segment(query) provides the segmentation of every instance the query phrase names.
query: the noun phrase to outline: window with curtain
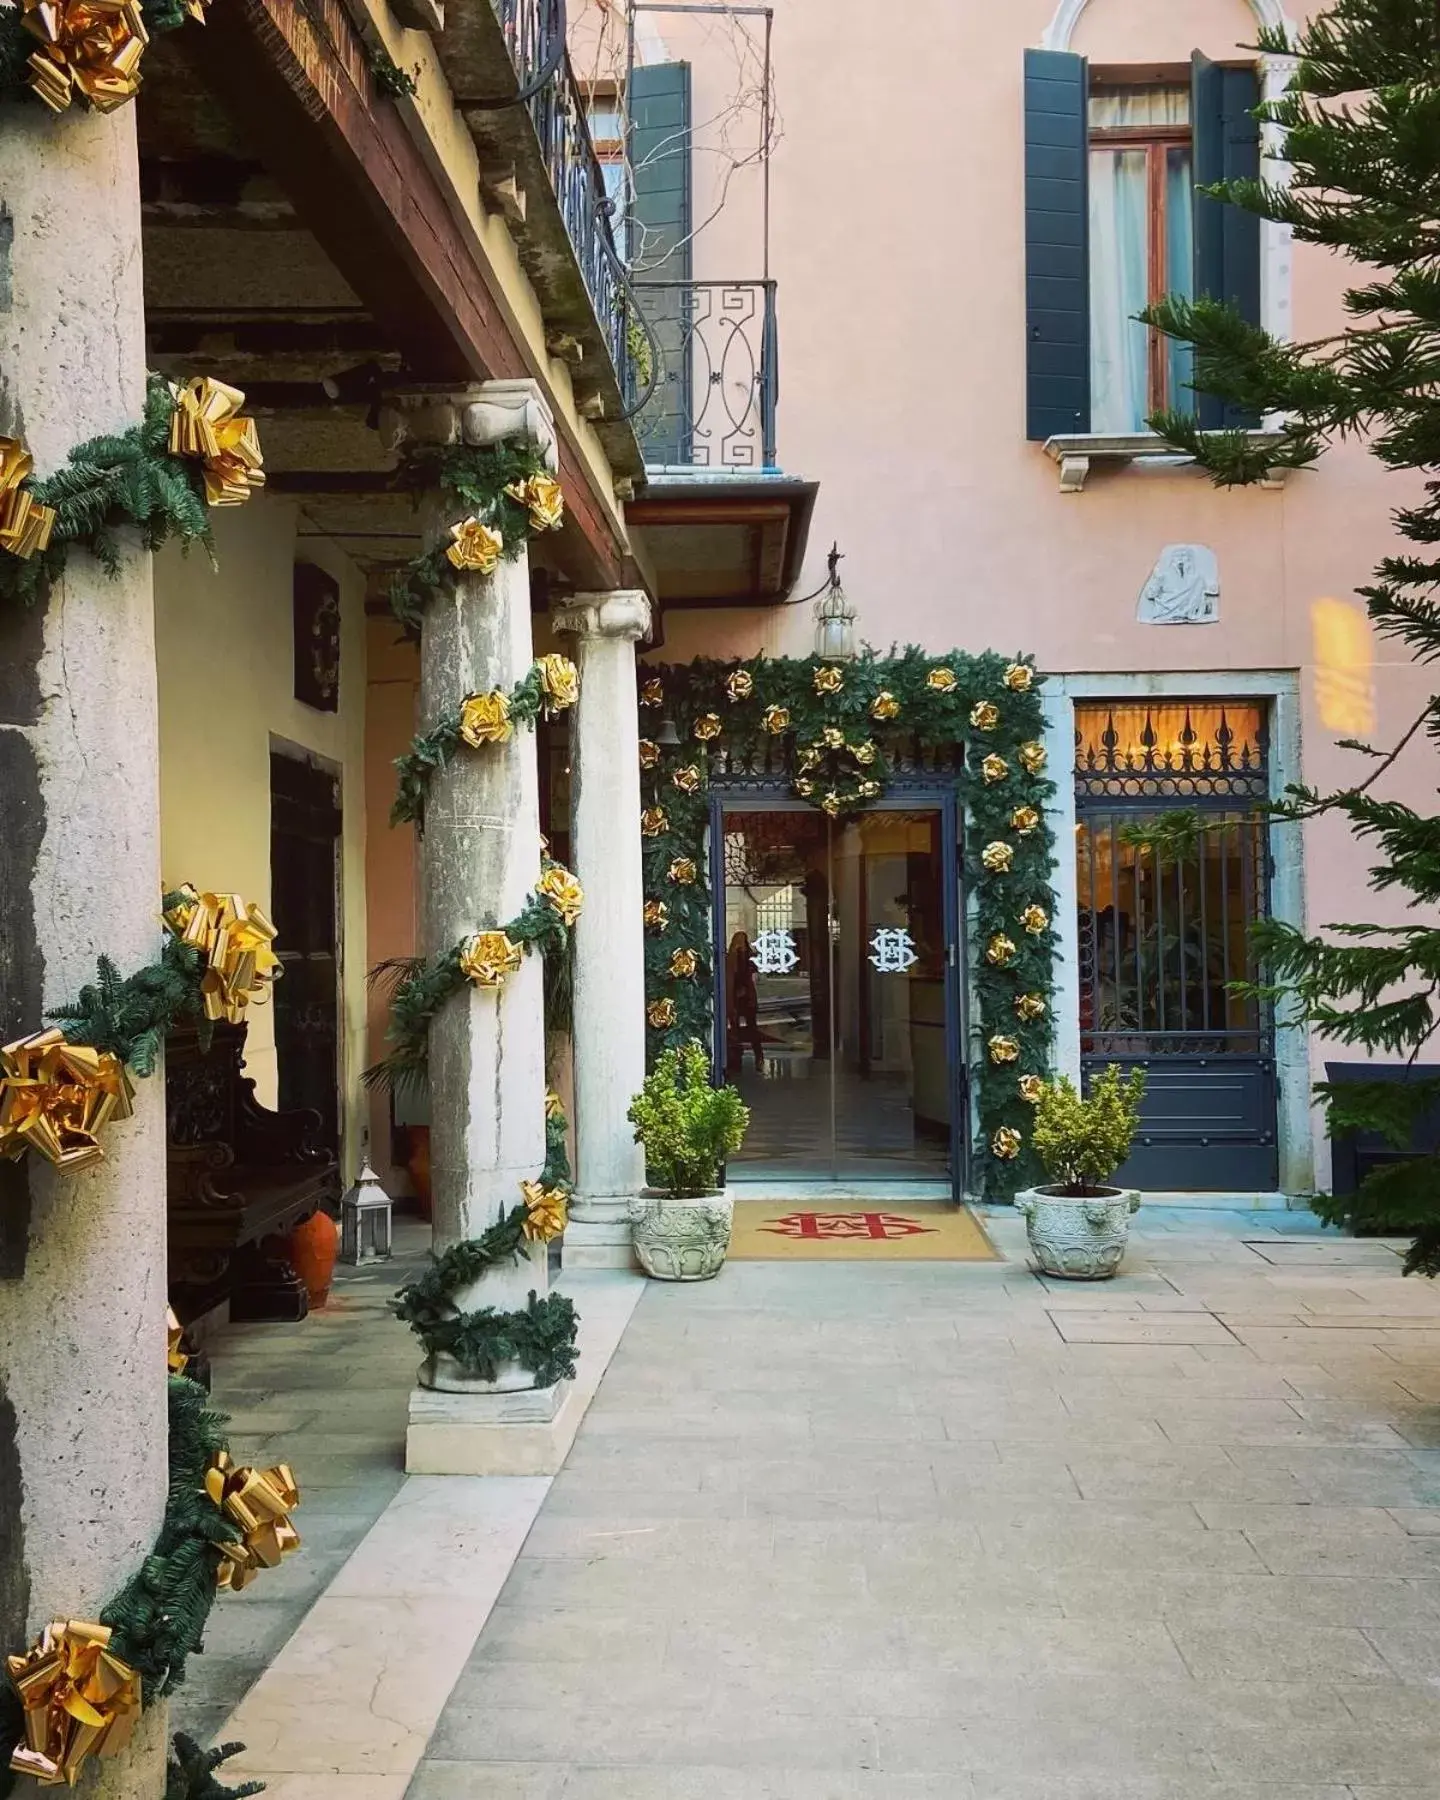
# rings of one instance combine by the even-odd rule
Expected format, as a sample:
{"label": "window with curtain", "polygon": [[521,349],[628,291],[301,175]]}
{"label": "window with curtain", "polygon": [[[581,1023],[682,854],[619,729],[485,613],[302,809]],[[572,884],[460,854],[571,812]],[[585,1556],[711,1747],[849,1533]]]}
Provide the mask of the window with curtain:
{"label": "window with curtain", "polygon": [[1102,433],[1133,433],[1144,429],[1147,416],[1161,407],[1189,407],[1189,352],[1138,321],[1136,314],[1169,291],[1189,296],[1193,290],[1193,163],[1190,88],[1186,85],[1115,85],[1092,83],[1088,103],[1088,168],[1091,430]]}

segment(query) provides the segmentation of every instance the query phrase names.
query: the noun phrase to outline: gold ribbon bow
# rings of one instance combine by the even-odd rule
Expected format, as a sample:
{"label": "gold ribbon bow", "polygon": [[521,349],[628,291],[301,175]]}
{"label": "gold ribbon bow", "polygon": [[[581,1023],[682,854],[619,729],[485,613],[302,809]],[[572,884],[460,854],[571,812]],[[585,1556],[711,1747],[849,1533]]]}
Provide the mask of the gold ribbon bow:
{"label": "gold ribbon bow", "polygon": [[249,1002],[267,999],[272,984],[282,973],[280,961],[271,947],[277,928],[257,905],[247,905],[239,894],[200,893],[187,883],[178,891],[183,898],[163,914],[165,922],[181,942],[201,952],[207,964],[202,981],[202,997],[206,1019],[240,1023]]}
{"label": "gold ribbon bow", "polygon": [[26,1740],[11,1753],[10,1766],[14,1772],[31,1776],[41,1785],[72,1785],[89,1755],[111,1756],[125,1748],[141,1704],[141,1678],[133,1668],[108,1652],[111,1629],[94,1622],[57,1620],[45,1627],[36,1645],[24,1654],[6,1656],[6,1668],[23,1708]]}
{"label": "gold ribbon bow", "polygon": [[479,988],[496,990],[521,967],[524,952],[522,944],[511,940],[503,930],[487,930],[472,935],[460,945],[459,964],[461,973]]}
{"label": "gold ribbon bow", "polygon": [[568,1196],[566,1190],[560,1187],[547,1188],[540,1180],[527,1180],[520,1183],[526,1210],[522,1228],[526,1241],[548,1243],[563,1232],[567,1223]]}
{"label": "gold ribbon bow", "polygon": [[0,548],[25,560],[48,547],[56,519],[55,510],[34,500],[32,493],[23,485],[33,471],[33,460],[21,441],[0,435]]}
{"label": "gold ribbon bow", "polygon": [[213,1457],[205,1475],[205,1491],[230,1524],[238,1528],[240,1537],[216,1542],[223,1554],[217,1577],[218,1588],[240,1592],[260,1569],[277,1567],[284,1557],[300,1547],[301,1539],[287,1516],[300,1504],[300,1492],[289,1464],[281,1464],[262,1471],[248,1466],[235,1467],[228,1452],[220,1451]]}
{"label": "gold ribbon bow", "polygon": [[167,1368],[169,1373],[178,1375],[184,1373],[190,1359],[183,1347],[184,1331],[173,1308],[167,1307],[166,1322],[167,1350]]}
{"label": "gold ribbon bow", "polygon": [[134,1092],[123,1064],[114,1054],[67,1042],[62,1031],[53,1027],[0,1047],[0,1157],[16,1158],[31,1148],[64,1172],[73,1172],[104,1159],[98,1135],[110,1119],[130,1117]]}
{"label": "gold ribbon bow", "polygon": [[140,86],[139,64],[149,41],[139,0],[21,0],[23,26],[42,46],[28,58],[28,85],[49,109],[58,114],[69,108],[76,89],[97,112],[110,112],[134,98]]}
{"label": "gold ribbon bow", "polygon": [[265,485],[262,454],[255,419],[240,412],[245,398],[243,391],[208,377],[198,377],[172,390],[175,402],[170,429],[169,448],[172,453],[201,459],[206,501],[211,506],[239,505],[248,499],[252,491]]}

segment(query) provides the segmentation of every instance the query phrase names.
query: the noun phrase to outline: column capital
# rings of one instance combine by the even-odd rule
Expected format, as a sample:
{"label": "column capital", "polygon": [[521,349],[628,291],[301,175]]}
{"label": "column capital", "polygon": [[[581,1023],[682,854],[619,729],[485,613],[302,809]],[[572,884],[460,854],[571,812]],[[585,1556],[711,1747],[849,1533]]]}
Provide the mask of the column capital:
{"label": "column capital", "polygon": [[557,632],[575,634],[583,638],[598,637],[635,641],[649,636],[652,623],[651,605],[646,593],[638,588],[575,594],[552,614],[552,624]]}
{"label": "column capital", "polygon": [[526,377],[471,384],[415,384],[387,391],[378,422],[382,440],[389,450],[415,444],[445,447],[463,445],[481,447],[520,437],[533,438],[540,446],[552,473],[558,465],[554,419],[549,400],[539,383]]}

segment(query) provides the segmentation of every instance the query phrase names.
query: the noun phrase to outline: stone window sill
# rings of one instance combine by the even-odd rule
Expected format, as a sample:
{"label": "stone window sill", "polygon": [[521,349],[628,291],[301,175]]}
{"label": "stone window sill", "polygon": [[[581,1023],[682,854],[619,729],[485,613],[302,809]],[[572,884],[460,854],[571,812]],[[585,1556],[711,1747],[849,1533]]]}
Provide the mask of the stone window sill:
{"label": "stone window sill", "polygon": [[[1143,469],[1194,468],[1194,458],[1173,451],[1155,434],[1146,432],[1131,434],[1080,433],[1053,436],[1044,441],[1044,450],[1059,466],[1061,492],[1076,493],[1082,492],[1093,463],[1115,468],[1134,465]],[[1280,433],[1256,429],[1245,434],[1257,447],[1280,443]],[[1274,470],[1259,486],[1276,489],[1283,486],[1285,470]]]}

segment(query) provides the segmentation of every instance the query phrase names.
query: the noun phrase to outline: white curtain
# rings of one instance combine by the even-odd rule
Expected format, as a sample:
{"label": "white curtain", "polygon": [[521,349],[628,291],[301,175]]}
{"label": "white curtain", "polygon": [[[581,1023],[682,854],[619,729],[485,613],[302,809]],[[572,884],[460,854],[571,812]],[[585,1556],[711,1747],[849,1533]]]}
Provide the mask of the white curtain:
{"label": "white curtain", "polygon": [[1146,153],[1142,150],[1094,148],[1089,155],[1091,357],[1091,430],[1103,433],[1131,433],[1142,429],[1147,408],[1147,331],[1134,317],[1148,302]]}
{"label": "white curtain", "polygon": [[[1124,434],[1142,430],[1149,407],[1147,371],[1148,332],[1134,317],[1148,303],[1148,217],[1146,152],[1140,149],[1106,148],[1095,142],[1089,156],[1090,293],[1091,313],[1091,430]],[[1182,126],[1189,123],[1188,87],[1121,88],[1091,92],[1088,121],[1092,131],[1115,127]],[[1188,147],[1167,151],[1167,286],[1188,293],[1190,288],[1190,164]],[[1171,397],[1176,397],[1175,375],[1181,372],[1172,352]]]}

